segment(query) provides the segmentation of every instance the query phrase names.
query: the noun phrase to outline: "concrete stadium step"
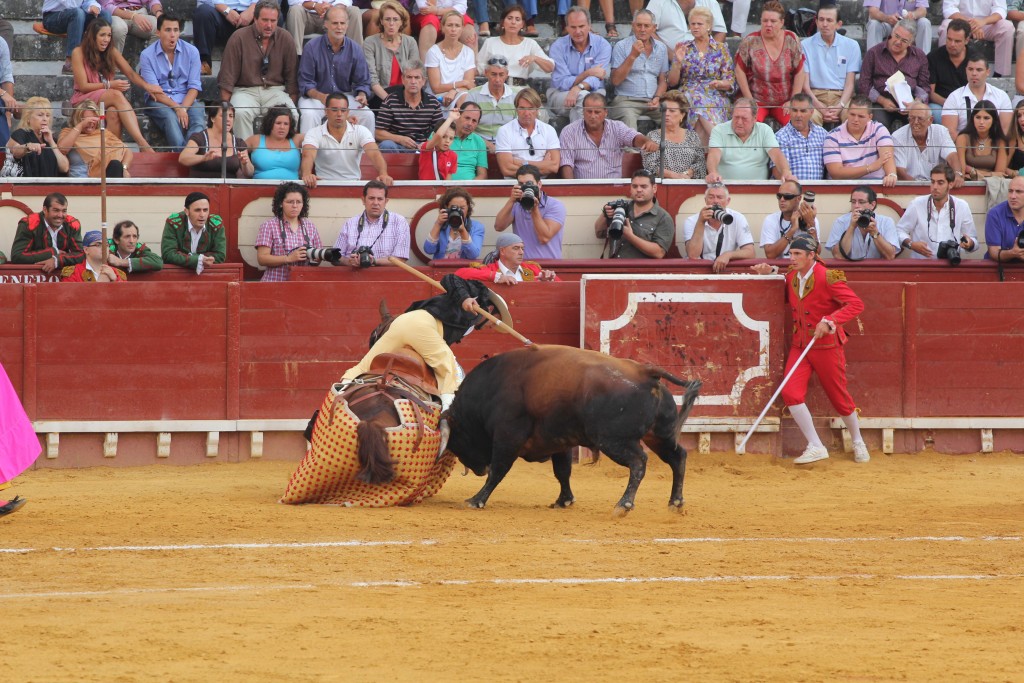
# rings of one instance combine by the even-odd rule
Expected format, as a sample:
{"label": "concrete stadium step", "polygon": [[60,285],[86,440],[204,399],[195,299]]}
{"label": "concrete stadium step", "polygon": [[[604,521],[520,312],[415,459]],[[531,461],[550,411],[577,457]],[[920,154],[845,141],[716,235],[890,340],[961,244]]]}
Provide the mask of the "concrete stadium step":
{"label": "concrete stadium step", "polygon": [[[4,0],[0,11],[0,15],[13,22],[17,20],[24,20],[35,21],[41,18],[42,0]],[[163,0],[162,5],[165,10],[186,19],[191,20],[196,4],[196,0]]]}

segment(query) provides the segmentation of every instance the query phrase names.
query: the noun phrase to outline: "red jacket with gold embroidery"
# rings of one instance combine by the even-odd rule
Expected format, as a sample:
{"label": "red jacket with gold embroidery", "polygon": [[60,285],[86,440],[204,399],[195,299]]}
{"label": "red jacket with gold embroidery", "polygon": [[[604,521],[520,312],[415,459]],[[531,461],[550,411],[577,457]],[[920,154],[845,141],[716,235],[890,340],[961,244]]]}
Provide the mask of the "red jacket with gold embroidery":
{"label": "red jacket with gold embroidery", "polygon": [[12,249],[11,262],[25,264],[42,262],[56,257],[58,267],[65,267],[83,262],[84,256],[80,222],[72,216],[67,215],[65,221],[56,234],[57,247],[60,253],[53,248],[42,212],[29,215],[21,219],[18,223]]}
{"label": "red jacket with gold embroidery", "polygon": [[[476,264],[470,267],[459,268],[454,274],[466,280],[474,280],[494,283],[495,273],[499,272],[499,261],[492,262],[494,263],[484,265]],[[523,281],[533,281],[538,279],[542,269],[537,263],[530,261],[524,261],[521,265],[523,272]],[[554,280],[559,281],[557,277]]]}
{"label": "red jacket with gold embroidery", "polygon": [[846,343],[847,337],[842,325],[858,316],[864,309],[863,301],[848,287],[842,271],[828,270],[821,262],[816,262],[805,284],[803,299],[799,294],[799,281],[796,270],[786,273],[786,294],[793,320],[793,345],[799,348],[805,347],[813,337],[815,328],[823,318],[827,318],[836,324],[837,328],[835,335],[826,335],[817,341],[814,348],[832,348]]}

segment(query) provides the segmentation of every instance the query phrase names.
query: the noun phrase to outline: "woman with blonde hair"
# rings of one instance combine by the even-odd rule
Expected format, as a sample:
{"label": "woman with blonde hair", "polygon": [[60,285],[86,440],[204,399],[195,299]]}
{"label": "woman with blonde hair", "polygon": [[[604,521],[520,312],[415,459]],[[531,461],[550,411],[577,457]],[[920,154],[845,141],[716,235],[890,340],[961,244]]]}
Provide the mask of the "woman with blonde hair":
{"label": "woman with blonde hair", "polygon": [[376,110],[389,94],[388,88],[397,89],[402,88],[402,72],[406,64],[419,60],[419,50],[417,42],[409,33],[410,19],[408,11],[399,3],[394,0],[387,0],[380,6],[377,18],[377,25],[380,31],[366,38],[363,42],[363,52],[367,62],[374,99],[368,105]]}
{"label": "woman with blonde hair", "polygon": [[30,97],[22,107],[22,117],[17,128],[12,132],[6,147],[18,166],[18,175],[26,177],[54,177],[66,175],[69,167],[69,160],[60,150],[50,130],[52,118],[52,104],[48,99],[41,97]]}
{"label": "woman with blonde hair", "polygon": [[473,51],[459,40],[465,23],[463,15],[451,9],[442,16],[441,21],[443,40],[429,48],[424,62],[430,92],[446,107],[456,104],[475,86],[476,64]]}
{"label": "woman with blonde hair", "polygon": [[706,7],[694,7],[689,14],[689,26],[693,40],[675,45],[675,58],[668,75],[668,86],[685,91],[692,106],[692,125],[701,135],[702,140],[706,143],[714,126],[729,120],[731,107],[730,97],[735,90],[734,66],[728,47],[712,37],[713,15]]}
{"label": "woman with blonde hair", "polygon": [[[677,89],[666,93],[661,100],[664,116],[664,141],[660,129],[653,130],[648,136],[650,140],[659,144],[661,149],[657,152],[642,153],[644,169],[668,179],[703,179],[707,174],[705,151],[699,136],[694,130],[686,128],[685,124],[689,113],[690,105],[685,95]],[[662,158],[665,167],[662,172]]]}
{"label": "woman with blonde hair", "polygon": [[101,159],[101,140],[99,107],[93,100],[84,100],[76,106],[66,128],[61,131],[58,140],[58,147],[69,159],[69,177],[86,177],[99,178],[105,166],[107,177],[130,177],[128,170],[134,153],[120,139],[108,134],[104,142],[104,155]]}

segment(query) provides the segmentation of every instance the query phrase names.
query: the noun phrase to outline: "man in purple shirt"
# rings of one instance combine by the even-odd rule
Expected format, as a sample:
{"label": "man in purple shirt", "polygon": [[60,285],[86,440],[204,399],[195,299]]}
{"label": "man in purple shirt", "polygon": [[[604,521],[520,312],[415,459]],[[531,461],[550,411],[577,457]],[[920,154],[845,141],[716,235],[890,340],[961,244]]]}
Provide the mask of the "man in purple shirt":
{"label": "man in purple shirt", "polygon": [[299,64],[298,78],[300,97],[298,103],[300,114],[300,131],[304,134],[323,123],[325,103],[328,95],[334,92],[344,93],[348,98],[350,113],[359,124],[367,128],[372,134],[375,130],[375,116],[367,105],[371,89],[369,69],[362,48],[354,41],[346,38],[348,27],[348,12],[345,6],[335,5],[326,12],[324,20],[325,34],[312,39],[303,52]]}
{"label": "man in purple shirt", "polygon": [[[894,121],[907,122],[906,108],[912,98],[925,103],[929,102],[930,74],[927,54],[913,44],[916,36],[916,22],[905,18],[896,24],[888,40],[875,46],[866,52],[863,62],[859,82],[858,92],[866,96],[874,104],[877,121],[888,129],[892,129]],[[902,72],[910,89],[911,96],[906,102],[895,102],[895,96],[886,90],[886,80],[898,71]]]}
{"label": "man in purple shirt", "polygon": [[[563,228],[566,218],[566,209],[563,203],[542,191],[541,171],[535,165],[527,164],[516,170],[517,183],[512,188],[510,197],[496,215],[494,227],[499,232],[503,231],[511,225],[515,234],[521,237],[525,246],[525,259],[560,259],[562,255],[562,246]],[[534,199],[523,202],[524,190],[532,190]]]}
{"label": "man in purple shirt", "polygon": [[562,131],[560,138],[562,152],[561,159],[560,177],[568,179],[622,178],[623,147],[638,147],[644,152],[652,153],[658,151],[659,145],[620,121],[607,119],[607,101],[605,95],[598,93],[590,93],[584,99],[583,118],[567,125]]}
{"label": "man in purple shirt", "polygon": [[569,117],[572,122],[581,119],[583,98],[588,92],[605,92],[604,81],[608,75],[612,48],[606,39],[592,32],[589,11],[578,6],[570,9],[566,16],[568,35],[557,39],[551,46],[550,55],[555,64],[550,87],[547,92],[547,102],[553,114]]}

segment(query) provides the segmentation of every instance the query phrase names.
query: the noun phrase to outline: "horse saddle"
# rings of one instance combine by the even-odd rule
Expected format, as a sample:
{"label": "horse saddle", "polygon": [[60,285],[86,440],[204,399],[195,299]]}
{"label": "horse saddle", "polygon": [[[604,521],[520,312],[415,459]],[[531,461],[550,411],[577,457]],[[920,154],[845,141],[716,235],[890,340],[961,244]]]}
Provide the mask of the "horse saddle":
{"label": "horse saddle", "polygon": [[433,396],[439,395],[435,377],[431,369],[420,356],[410,349],[403,349],[393,353],[381,353],[372,359],[369,370],[370,374],[393,375]]}

